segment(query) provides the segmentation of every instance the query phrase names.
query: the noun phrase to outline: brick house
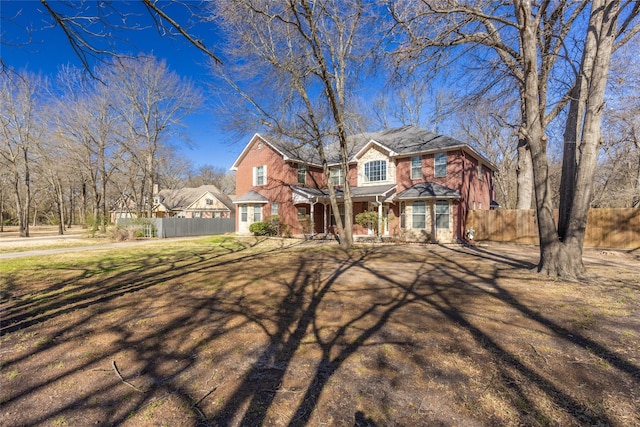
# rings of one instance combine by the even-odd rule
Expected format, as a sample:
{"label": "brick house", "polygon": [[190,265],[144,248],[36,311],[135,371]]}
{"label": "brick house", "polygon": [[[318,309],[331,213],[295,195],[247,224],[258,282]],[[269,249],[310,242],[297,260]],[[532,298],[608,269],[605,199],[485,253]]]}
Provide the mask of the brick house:
{"label": "brick house", "polygon": [[373,211],[378,213],[379,223],[368,228],[354,225],[354,235],[372,235],[376,227],[381,236],[396,236],[399,240],[453,242],[465,239],[465,217],[469,209],[489,209],[495,206],[493,182],[494,165],[466,143],[413,126],[404,126],[379,132],[354,135],[349,140],[352,155],[349,161],[349,177],[342,176],[337,151],[327,146],[327,158],[330,168],[330,177],[323,173],[317,153],[308,147],[295,147],[255,134],[231,167],[236,173],[236,231],[241,234],[249,233],[249,225],[277,214],[292,234],[329,234],[336,233],[327,186],[333,185],[339,196],[345,177],[349,180],[355,215],[362,212]]}

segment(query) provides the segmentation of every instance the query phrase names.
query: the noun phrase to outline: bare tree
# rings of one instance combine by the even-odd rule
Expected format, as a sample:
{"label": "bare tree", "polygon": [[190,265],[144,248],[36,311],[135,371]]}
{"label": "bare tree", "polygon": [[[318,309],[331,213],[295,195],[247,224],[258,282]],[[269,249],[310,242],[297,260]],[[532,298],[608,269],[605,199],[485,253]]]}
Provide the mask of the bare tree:
{"label": "bare tree", "polygon": [[[92,207],[92,227],[105,231],[108,220],[108,210],[107,193],[110,180],[120,158],[117,154],[119,149],[117,135],[120,124],[116,112],[113,107],[113,96],[109,88],[99,81],[91,79],[87,80],[77,70],[65,69],[58,75],[58,82],[65,85],[65,89],[57,99],[55,111],[52,115],[55,120],[56,133],[55,137],[60,143],[58,155],[62,152],[75,162],[78,171],[89,186],[93,200]],[[52,152],[52,158],[56,155]]]}
{"label": "bare tree", "polygon": [[235,191],[235,175],[224,168],[210,165],[203,165],[198,168],[189,174],[188,185],[191,187],[195,187],[210,184],[214,185],[220,189],[225,194],[233,194]]}
{"label": "bare tree", "polygon": [[[277,1],[253,0],[235,1],[227,0],[215,3],[214,18],[229,38],[227,58],[235,62],[232,75],[227,69],[218,71],[237,78],[227,79],[249,105],[251,113],[271,132],[294,147],[314,147],[325,174],[329,175],[329,156],[326,149],[329,144],[336,144],[343,176],[348,176],[349,147],[346,139],[357,121],[351,108],[359,76],[358,71],[366,62],[376,40],[372,8],[357,0],[341,1],[328,0],[314,1]],[[332,207],[342,248],[349,248],[353,242],[353,209],[349,184],[344,184],[344,223],[339,213],[338,200],[333,187],[328,187]],[[269,93],[264,93],[263,88],[268,88]]]}
{"label": "bare tree", "polygon": [[[513,10],[494,2],[470,2],[446,0],[436,2],[408,1],[398,5],[393,9],[395,18],[408,36],[400,54],[416,54],[433,49],[459,49],[462,45],[480,49],[493,54],[485,57],[494,68],[496,63],[510,75],[519,92],[521,111],[519,154],[524,147],[531,155],[536,206],[540,239],[540,257],[539,270],[551,275],[574,277],[583,275],[582,248],[600,138],[600,123],[611,54],[616,48],[638,33],[638,2],[622,2],[613,0],[544,2],[514,1]],[[552,194],[549,187],[546,130],[548,125],[570,103],[565,135],[565,153],[561,191],[561,219],[558,229],[554,220]],[[570,45],[577,47],[570,52],[566,47]]]}
{"label": "bare tree", "polygon": [[11,180],[19,226],[19,233],[21,237],[29,237],[29,216],[31,208],[32,187],[31,182],[31,169],[35,154],[35,147],[40,141],[42,132],[41,121],[39,114],[39,98],[43,89],[44,81],[35,75],[8,69],[0,73],[0,132],[2,136],[3,142],[0,146],[0,156],[4,165],[11,171]]}
{"label": "bare tree", "polygon": [[517,135],[518,121],[517,106],[515,100],[511,102],[500,101],[493,102],[485,101],[468,104],[456,112],[457,121],[461,139],[467,140],[498,167],[494,179],[497,200],[502,207],[512,209],[516,207],[517,200],[516,175],[517,161],[513,143]]}
{"label": "bare tree", "polygon": [[101,67],[97,74],[108,86],[113,96],[113,108],[117,109],[118,118],[125,126],[124,133],[121,137],[121,144],[138,167],[141,174],[138,178],[141,182],[139,195],[140,211],[145,210],[151,216],[153,187],[157,180],[157,166],[159,150],[169,142],[169,137],[180,125],[183,118],[200,106],[202,98],[198,90],[190,83],[169,70],[164,61],[159,61],[152,57],[140,57],[133,59],[116,59],[108,66]]}

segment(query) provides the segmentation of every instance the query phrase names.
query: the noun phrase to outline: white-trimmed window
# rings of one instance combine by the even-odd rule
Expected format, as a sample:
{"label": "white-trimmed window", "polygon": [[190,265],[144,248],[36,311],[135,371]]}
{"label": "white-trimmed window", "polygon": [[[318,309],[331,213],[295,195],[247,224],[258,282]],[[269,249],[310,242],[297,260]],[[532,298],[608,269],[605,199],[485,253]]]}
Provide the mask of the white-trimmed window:
{"label": "white-trimmed window", "polygon": [[240,221],[243,222],[247,222],[248,220],[248,206],[245,204],[241,205],[240,206]]}
{"label": "white-trimmed window", "polygon": [[253,185],[256,186],[261,186],[266,185],[267,179],[267,166],[265,165],[260,165],[262,166],[257,166],[253,168]]}
{"label": "white-trimmed window", "polygon": [[213,199],[211,199],[207,198],[205,201],[206,205],[213,205]]}
{"label": "white-trimmed window", "polygon": [[479,180],[483,180],[483,175],[484,173],[483,168],[483,164],[479,162],[477,168],[477,175]]}
{"label": "white-trimmed window", "polygon": [[412,229],[426,229],[426,205],[425,201],[414,201],[412,204]]}
{"label": "white-trimmed window", "polygon": [[306,207],[299,207],[297,208],[298,216],[298,220],[304,220],[307,214],[307,210]]}
{"label": "white-trimmed window", "polygon": [[298,164],[298,184],[301,185],[306,185],[307,169],[306,165],[302,164]]}
{"label": "white-trimmed window", "polygon": [[262,220],[262,205],[254,205],[253,210],[253,222],[261,222]]}
{"label": "white-trimmed window", "polygon": [[271,205],[271,215],[279,215],[279,206],[278,202],[272,202]]}
{"label": "white-trimmed window", "polygon": [[419,156],[413,156],[415,157],[411,157],[411,179],[418,179],[422,178],[422,164],[421,157]]}
{"label": "white-trimmed window", "polygon": [[444,200],[437,200],[435,206],[436,229],[449,229],[450,217],[450,205],[448,201]]}
{"label": "white-trimmed window", "polygon": [[335,186],[339,186],[343,185],[343,176],[341,167],[334,167],[330,169],[329,174],[329,180],[331,185]]}
{"label": "white-trimmed window", "polygon": [[447,152],[443,153],[436,153],[434,156],[434,177],[443,177],[447,174],[446,170],[447,166]]}
{"label": "white-trimmed window", "polygon": [[375,182],[386,181],[387,163],[385,160],[373,160],[365,163],[364,168],[364,174],[367,182]]}

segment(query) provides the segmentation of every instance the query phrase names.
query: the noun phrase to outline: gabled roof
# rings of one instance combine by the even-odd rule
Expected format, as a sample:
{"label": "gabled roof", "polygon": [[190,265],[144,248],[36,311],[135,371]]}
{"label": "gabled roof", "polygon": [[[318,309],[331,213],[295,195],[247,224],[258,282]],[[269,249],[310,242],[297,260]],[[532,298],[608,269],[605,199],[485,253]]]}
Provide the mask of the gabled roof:
{"label": "gabled roof", "polygon": [[208,193],[210,194],[231,210],[235,209],[231,198],[220,191],[216,185],[203,185],[196,188],[188,187],[180,189],[164,189],[158,192],[157,196],[160,198],[160,203],[168,210],[186,210],[198,200]]}
{"label": "gabled roof", "polygon": [[358,156],[371,145],[372,141],[386,148],[390,153],[390,157],[406,157],[421,154],[446,151],[448,150],[463,149],[471,153],[480,158],[484,164],[495,170],[496,166],[468,144],[453,138],[426,130],[413,125],[401,126],[403,127],[394,128],[372,133],[364,133],[350,137],[350,139],[358,150]]}
{"label": "gabled roof", "polygon": [[[494,164],[468,144],[453,138],[435,133],[412,125],[408,125],[376,132],[370,132],[353,135],[348,138],[349,161],[354,162],[369,148],[374,145],[388,152],[391,157],[402,157],[458,149],[462,149],[472,154],[493,170],[497,169]],[[317,150],[308,145],[301,145],[280,141],[274,138],[267,139],[256,133],[233,164],[230,170],[236,170],[239,164],[246,154],[252,144],[258,139],[270,146],[282,156],[284,160],[320,166],[321,162]],[[330,165],[335,165],[340,163],[339,146],[336,142],[325,146],[325,154],[327,161]]]}
{"label": "gabled roof", "polygon": [[436,183],[428,182],[422,182],[414,185],[396,195],[395,198],[398,200],[421,199],[444,198],[452,198],[456,199],[461,197],[460,193],[454,190]]}

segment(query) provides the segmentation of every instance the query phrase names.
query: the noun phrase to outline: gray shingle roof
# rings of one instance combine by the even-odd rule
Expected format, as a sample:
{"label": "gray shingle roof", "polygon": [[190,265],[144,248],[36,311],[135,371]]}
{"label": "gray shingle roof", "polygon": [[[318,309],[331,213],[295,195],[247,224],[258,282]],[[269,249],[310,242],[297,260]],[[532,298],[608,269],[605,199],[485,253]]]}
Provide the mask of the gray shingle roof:
{"label": "gray shingle roof", "polygon": [[358,151],[364,147],[369,141],[373,140],[392,150],[397,154],[406,155],[414,154],[431,151],[443,150],[456,147],[466,146],[468,144],[450,137],[442,135],[411,125],[389,129],[378,132],[355,135],[351,138]]}
{"label": "gray shingle roof", "polygon": [[237,204],[242,203],[268,203],[268,199],[257,192],[253,190],[250,190],[242,195],[235,198],[233,203]]}
{"label": "gray shingle roof", "polygon": [[[467,147],[483,159],[487,163],[491,163],[468,144],[459,140],[432,132],[412,125],[399,127],[376,132],[369,132],[353,135],[348,137],[350,161],[355,161],[355,155],[371,141],[375,141],[391,150],[397,156],[407,156],[415,154],[444,150],[462,147]],[[309,145],[296,145],[292,143],[279,141],[275,138],[268,138],[269,143],[291,160],[317,165],[321,163],[316,149]],[[339,147],[337,142],[325,146],[325,154],[329,164],[339,164]]]}
{"label": "gray shingle roof", "polygon": [[423,182],[414,185],[403,191],[397,194],[395,198],[401,200],[435,198],[459,198],[461,197],[460,193],[454,190],[436,183],[428,182]]}

